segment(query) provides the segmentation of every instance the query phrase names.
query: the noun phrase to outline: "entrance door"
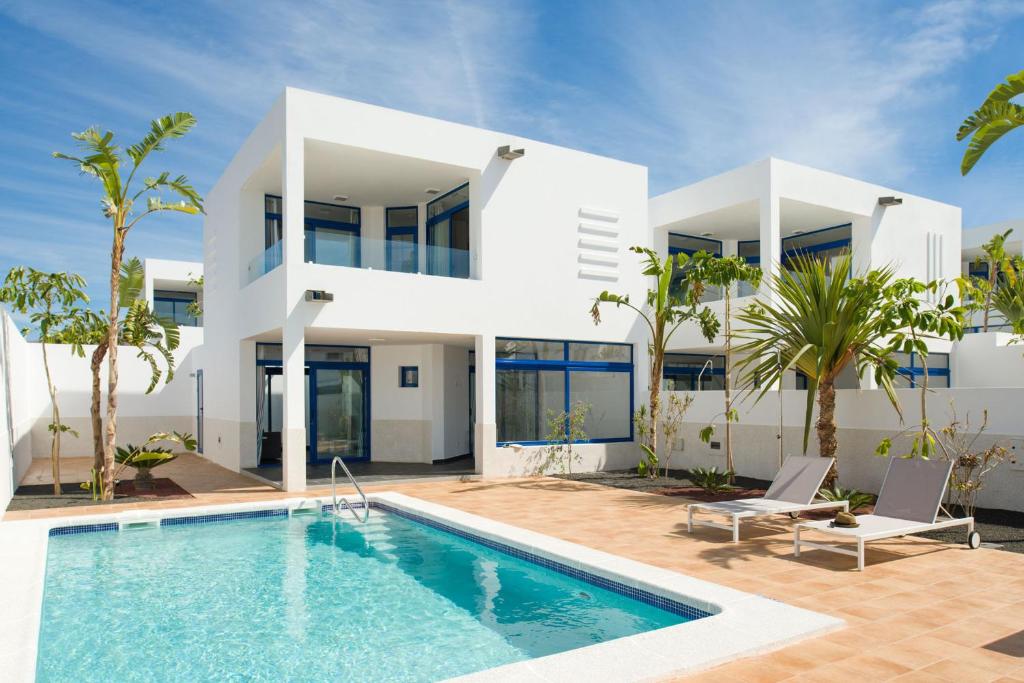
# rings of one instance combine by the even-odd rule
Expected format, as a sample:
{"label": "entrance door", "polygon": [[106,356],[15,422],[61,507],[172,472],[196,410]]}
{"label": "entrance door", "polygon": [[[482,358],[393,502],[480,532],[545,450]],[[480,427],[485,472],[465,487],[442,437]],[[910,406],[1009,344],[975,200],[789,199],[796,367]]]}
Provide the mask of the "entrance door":
{"label": "entrance door", "polygon": [[311,462],[330,462],[336,455],[347,459],[367,459],[369,451],[367,447],[368,423],[368,372],[361,368],[314,367],[310,377],[311,431],[316,436],[311,441]]}

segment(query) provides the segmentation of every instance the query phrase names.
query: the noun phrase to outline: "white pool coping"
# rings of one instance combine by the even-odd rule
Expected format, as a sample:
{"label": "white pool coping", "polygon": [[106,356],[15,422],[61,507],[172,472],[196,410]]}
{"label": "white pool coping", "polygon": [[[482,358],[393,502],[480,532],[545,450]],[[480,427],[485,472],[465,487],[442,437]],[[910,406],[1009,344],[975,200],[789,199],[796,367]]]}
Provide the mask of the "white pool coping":
{"label": "white pool coping", "polygon": [[[766,653],[844,627],[842,620],[670,571],[398,493],[384,492],[367,495],[371,502],[378,501],[410,513],[568,565],[614,581],[699,608],[713,614],[686,623],[465,675],[451,680],[463,683],[474,681],[650,681],[698,671],[744,657]],[[6,680],[31,682],[35,677],[49,529],[58,527],[160,520],[164,518],[286,508],[291,511],[331,504],[329,496],[150,510],[134,510],[98,515],[57,517],[0,523],[0,666]]]}

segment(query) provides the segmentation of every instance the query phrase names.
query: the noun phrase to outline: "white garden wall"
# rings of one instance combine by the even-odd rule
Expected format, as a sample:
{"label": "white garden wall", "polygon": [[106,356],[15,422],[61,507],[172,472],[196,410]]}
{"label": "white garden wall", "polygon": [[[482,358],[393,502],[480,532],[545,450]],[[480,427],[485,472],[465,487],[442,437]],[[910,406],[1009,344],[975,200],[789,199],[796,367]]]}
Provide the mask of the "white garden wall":
{"label": "white garden wall", "polygon": [[[988,430],[976,443],[980,449],[996,441],[1022,455],[991,474],[980,501],[981,506],[1024,511],[1024,424],[1020,419],[1020,407],[1024,398],[1024,388],[936,389],[926,397],[931,424],[937,429],[949,424],[954,407],[960,421],[968,419],[973,427],[979,426],[987,410]],[[837,390],[838,458],[841,484],[877,494],[888,460],[873,454],[882,438],[898,435],[904,427],[882,390]],[[778,468],[779,393],[771,392],[756,404],[750,399],[739,404],[740,422],[734,425],[734,452],[737,474],[771,480]],[[723,406],[723,391],[696,392],[672,456],[672,467],[717,466],[723,470],[725,462],[724,425],[719,421]],[[782,391],[783,455],[800,454],[802,450],[803,420],[806,404],[806,391]],[[920,422],[920,392],[906,389],[897,391],[907,426]],[[699,440],[698,431],[712,419],[716,420],[715,440],[721,444],[721,449],[713,449]],[[893,455],[909,452],[908,437],[894,440]],[[807,453],[817,454],[817,447],[812,423]]]}
{"label": "white garden wall", "polygon": [[0,308],[0,410],[4,418],[0,430],[0,508],[5,509],[31,461],[31,423],[29,406],[33,385],[30,380],[29,345],[22,336],[13,320],[5,309]]}

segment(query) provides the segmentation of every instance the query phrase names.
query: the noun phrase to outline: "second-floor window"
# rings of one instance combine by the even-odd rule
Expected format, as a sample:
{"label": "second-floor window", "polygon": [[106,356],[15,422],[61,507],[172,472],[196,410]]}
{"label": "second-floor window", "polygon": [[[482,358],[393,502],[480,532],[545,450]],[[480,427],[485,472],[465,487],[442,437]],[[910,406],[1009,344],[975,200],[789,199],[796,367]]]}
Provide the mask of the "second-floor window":
{"label": "second-floor window", "polygon": [[418,254],[418,210],[416,206],[389,208],[386,211],[387,261],[387,267],[388,271],[415,273],[419,271]]}
{"label": "second-floor window", "polygon": [[802,233],[782,239],[781,244],[781,255],[783,267],[790,271],[794,269],[793,261],[798,255],[823,260],[830,273],[834,262],[844,254],[849,253],[852,245],[852,224],[846,224]]}
{"label": "second-floor window", "polygon": [[173,320],[177,325],[195,327],[201,325],[201,320],[192,314],[190,310],[192,304],[196,304],[197,298],[196,292],[182,292],[166,290],[154,290],[154,312],[157,316]]}
{"label": "second-floor window", "polygon": [[[306,200],[304,204],[304,260],[308,262],[334,265],[360,267],[360,244],[361,212],[359,208]],[[273,263],[267,263],[266,272],[281,261],[280,244],[283,237],[283,223],[282,198],[274,195],[265,195],[265,238],[266,258]]]}
{"label": "second-floor window", "polygon": [[428,274],[464,278],[469,278],[469,238],[469,187],[467,183],[437,198],[427,205],[426,219],[427,269]]}
{"label": "second-floor window", "polygon": [[949,354],[945,353],[929,353],[924,363],[917,353],[897,353],[893,354],[899,365],[898,373],[893,383],[896,388],[916,388],[922,386],[926,372],[929,388],[950,388],[950,377]]}
{"label": "second-floor window", "polygon": [[[722,256],[722,242],[717,240],[677,233],[668,233],[669,242],[668,246],[670,255],[674,256],[681,253],[691,256],[700,251],[706,252],[715,256]],[[722,298],[721,293],[717,287],[707,287],[700,301],[714,301]],[[677,288],[684,275],[686,268],[681,269],[673,263],[672,287]]]}

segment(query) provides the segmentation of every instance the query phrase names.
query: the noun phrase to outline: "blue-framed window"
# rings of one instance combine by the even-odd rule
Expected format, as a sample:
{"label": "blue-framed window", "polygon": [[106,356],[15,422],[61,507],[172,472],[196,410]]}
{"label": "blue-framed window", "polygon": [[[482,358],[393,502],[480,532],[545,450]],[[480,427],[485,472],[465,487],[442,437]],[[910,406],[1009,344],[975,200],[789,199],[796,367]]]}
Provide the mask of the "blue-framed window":
{"label": "blue-framed window", "polygon": [[418,366],[400,366],[399,371],[400,387],[405,388],[414,388],[418,387]]}
{"label": "blue-framed window", "polygon": [[986,280],[988,280],[989,274],[989,263],[987,262],[972,260],[968,265],[969,276],[976,277]]}
{"label": "blue-framed window", "polygon": [[578,401],[590,406],[583,428],[587,436],[585,443],[631,441],[633,437],[633,350],[630,344],[552,340],[497,338],[496,343],[496,412],[498,444],[542,445],[548,443],[550,414],[566,412]]}
{"label": "blue-framed window", "polygon": [[[899,366],[898,373],[893,383],[896,388],[914,388],[919,387],[923,379],[925,372],[921,357],[913,352],[909,354],[903,353],[897,353],[893,355]],[[950,380],[949,353],[929,353],[926,360],[927,366],[928,384],[929,388],[947,388],[951,387]]]}
{"label": "blue-framed window", "polygon": [[392,207],[386,209],[387,267],[388,271],[412,273],[419,272],[418,251],[418,206]]}
{"label": "blue-framed window", "polygon": [[201,369],[197,369],[196,374],[197,422],[196,432],[197,450],[199,453],[203,453],[203,435],[204,413],[204,371]]}
{"label": "blue-framed window", "polygon": [[[700,251],[704,251],[715,256],[722,256],[723,251],[721,241],[679,233],[670,233],[668,237],[668,246],[669,254],[673,256],[682,253],[692,256]],[[711,301],[721,299],[722,295],[718,287],[707,287],[700,301]],[[687,268],[681,269],[673,262],[672,289],[677,288]]]}
{"label": "blue-framed window", "polygon": [[[336,454],[348,461],[370,460],[371,454],[371,407],[370,346],[322,345],[305,345],[304,365],[306,377],[306,432],[307,462],[314,464],[331,462]],[[260,393],[263,429],[262,439],[281,428],[281,418],[274,416],[274,404],[280,404],[280,384],[282,361],[282,344],[259,342],[256,346],[256,363],[260,376],[257,381],[264,386]]]}
{"label": "blue-framed window", "polygon": [[795,389],[807,391],[808,387],[808,376],[801,371],[797,370],[795,373]]}
{"label": "blue-framed window", "polygon": [[[760,252],[760,240],[746,240],[737,242],[737,255],[743,258],[747,264],[760,266],[761,259]],[[738,296],[750,296],[756,293],[757,290],[748,282],[740,282],[738,285]]]}
{"label": "blue-framed window", "polygon": [[665,355],[663,370],[663,385],[666,390],[675,391],[724,390],[725,362],[724,356],[718,355],[669,353]]}
{"label": "blue-framed window", "polygon": [[849,223],[811,231],[785,238],[781,240],[781,252],[782,266],[788,270],[793,270],[792,260],[798,255],[809,256],[824,261],[830,271],[834,260],[851,251],[852,245],[852,224]]}
{"label": "blue-framed window", "polygon": [[426,209],[426,265],[428,274],[462,278],[468,278],[470,261],[469,212],[469,184],[465,183],[428,203]]}
{"label": "blue-framed window", "polygon": [[157,316],[170,319],[180,326],[196,327],[201,325],[201,321],[189,312],[188,307],[197,301],[197,296],[195,292],[182,292],[166,290],[154,290],[154,312]]}
{"label": "blue-framed window", "polygon": [[[306,200],[304,204],[304,258],[305,262],[354,267],[360,267],[360,247],[361,209],[354,207]],[[273,249],[283,238],[282,207],[282,197],[268,194],[265,198],[265,245],[268,259],[276,259],[277,263],[267,264],[269,270],[280,262],[280,249]]]}

